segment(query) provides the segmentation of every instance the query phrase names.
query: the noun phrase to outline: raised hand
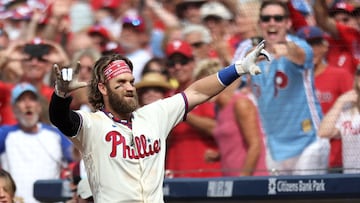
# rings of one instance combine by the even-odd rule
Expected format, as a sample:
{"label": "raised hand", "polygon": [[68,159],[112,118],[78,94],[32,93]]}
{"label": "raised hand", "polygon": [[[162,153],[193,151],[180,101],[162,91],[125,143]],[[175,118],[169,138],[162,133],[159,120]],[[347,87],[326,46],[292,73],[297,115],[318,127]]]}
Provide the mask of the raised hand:
{"label": "raised hand", "polygon": [[240,61],[235,62],[235,66],[238,74],[241,75],[248,73],[252,75],[256,75],[261,73],[261,72],[260,68],[256,65],[257,59],[258,61],[259,56],[263,56],[269,61],[271,60],[271,56],[270,55],[264,48],[265,44],[265,41],[264,40],[260,42],[255,49],[250,52],[247,56],[242,59],[238,60]]}
{"label": "raised hand", "polygon": [[[77,74],[79,71],[75,71],[70,67],[64,67],[60,68],[57,64],[54,64],[53,66],[55,74],[56,74],[55,87],[55,93],[59,96],[64,98],[70,95],[68,94],[74,90],[84,87],[88,85],[86,82],[79,82],[78,79]],[[78,62],[77,65],[76,70],[80,69],[80,62]]]}

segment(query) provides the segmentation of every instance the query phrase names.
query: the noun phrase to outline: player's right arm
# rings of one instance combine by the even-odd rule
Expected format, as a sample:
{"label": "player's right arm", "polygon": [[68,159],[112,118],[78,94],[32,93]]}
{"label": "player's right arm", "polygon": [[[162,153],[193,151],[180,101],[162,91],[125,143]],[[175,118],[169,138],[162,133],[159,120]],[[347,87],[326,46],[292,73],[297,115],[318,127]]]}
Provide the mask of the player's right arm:
{"label": "player's right arm", "polygon": [[256,64],[257,61],[260,55],[264,55],[267,60],[270,60],[270,54],[264,49],[265,41],[261,41],[255,49],[250,52],[247,56],[239,60],[233,64],[223,69],[218,72],[208,76],[196,81],[189,86],[184,92],[186,96],[189,110],[193,109],[196,106],[208,100],[219,93],[241,76],[247,74],[255,75],[261,73],[260,68]]}

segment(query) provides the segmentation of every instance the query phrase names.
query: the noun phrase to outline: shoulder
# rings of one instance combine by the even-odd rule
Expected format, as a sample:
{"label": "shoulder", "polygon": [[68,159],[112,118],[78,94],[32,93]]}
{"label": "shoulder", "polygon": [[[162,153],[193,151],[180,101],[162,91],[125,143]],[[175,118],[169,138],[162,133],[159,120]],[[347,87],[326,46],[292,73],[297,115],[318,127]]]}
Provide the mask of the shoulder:
{"label": "shoulder", "polygon": [[16,131],[16,130],[20,129],[19,125],[15,124],[17,125],[4,125],[0,127],[0,134],[3,135],[7,134],[12,131]]}
{"label": "shoulder", "polygon": [[243,94],[238,94],[233,96],[235,96],[235,109],[239,111],[243,111],[246,112],[251,110],[255,108],[255,106],[252,100],[247,96]]}

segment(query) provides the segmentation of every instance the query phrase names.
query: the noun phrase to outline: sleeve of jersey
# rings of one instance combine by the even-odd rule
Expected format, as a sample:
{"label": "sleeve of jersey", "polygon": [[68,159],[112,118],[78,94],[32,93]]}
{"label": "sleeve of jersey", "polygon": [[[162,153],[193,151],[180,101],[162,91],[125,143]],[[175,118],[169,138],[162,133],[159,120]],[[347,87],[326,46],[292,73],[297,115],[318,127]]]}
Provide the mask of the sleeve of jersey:
{"label": "sleeve of jersey", "polygon": [[167,136],[173,127],[185,119],[187,114],[188,108],[187,99],[184,93],[179,93],[175,95],[167,98],[166,98],[145,106],[141,108],[138,112],[149,120],[148,122],[153,124],[154,126],[158,126],[159,129],[161,129],[162,134]]}
{"label": "sleeve of jersey", "polygon": [[305,54],[305,61],[303,67],[303,68],[308,69],[313,69],[314,65],[313,64],[313,52],[312,48],[306,41],[294,36],[293,35],[290,39],[294,41],[294,43],[302,49],[304,50]]}
{"label": "sleeve of jersey", "polygon": [[50,103],[49,107],[49,111],[50,121],[65,135],[69,137],[75,136],[81,124],[81,119],[79,115],[70,109],[71,97],[65,98],[65,99],[58,96],[54,93],[53,94]]}

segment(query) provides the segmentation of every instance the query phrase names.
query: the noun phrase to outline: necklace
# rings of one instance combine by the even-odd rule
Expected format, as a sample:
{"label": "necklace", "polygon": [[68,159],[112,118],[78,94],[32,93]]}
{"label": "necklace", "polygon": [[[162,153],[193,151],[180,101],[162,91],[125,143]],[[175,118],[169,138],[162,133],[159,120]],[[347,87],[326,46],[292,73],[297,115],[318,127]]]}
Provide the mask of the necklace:
{"label": "necklace", "polygon": [[133,146],[134,146],[134,137],[132,131],[132,124],[131,120],[133,119],[133,114],[131,114],[130,120],[121,119],[116,117],[110,112],[104,109],[100,110],[106,115],[113,120],[115,124],[119,124],[127,126],[130,130],[131,131],[130,136],[131,141],[130,145]]}

